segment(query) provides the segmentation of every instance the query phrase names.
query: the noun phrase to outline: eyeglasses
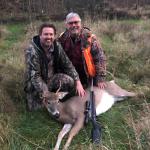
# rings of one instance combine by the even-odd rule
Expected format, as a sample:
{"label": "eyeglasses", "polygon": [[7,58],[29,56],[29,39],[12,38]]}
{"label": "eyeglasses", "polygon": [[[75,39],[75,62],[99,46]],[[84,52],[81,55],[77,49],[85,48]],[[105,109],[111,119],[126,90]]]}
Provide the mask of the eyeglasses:
{"label": "eyeglasses", "polygon": [[73,24],[77,25],[80,21],[74,21],[72,22],[68,22],[69,25],[73,25]]}

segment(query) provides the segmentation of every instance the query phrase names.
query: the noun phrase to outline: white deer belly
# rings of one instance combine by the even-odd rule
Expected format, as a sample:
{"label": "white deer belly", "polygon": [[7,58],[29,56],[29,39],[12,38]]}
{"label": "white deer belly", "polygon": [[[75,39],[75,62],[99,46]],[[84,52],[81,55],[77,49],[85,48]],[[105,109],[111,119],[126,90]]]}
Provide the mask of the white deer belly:
{"label": "white deer belly", "polygon": [[100,115],[100,114],[105,112],[111,108],[115,102],[115,100],[113,96],[109,94],[105,91],[103,92],[105,93],[103,93],[99,104],[97,105],[96,110],[96,114],[97,116]]}

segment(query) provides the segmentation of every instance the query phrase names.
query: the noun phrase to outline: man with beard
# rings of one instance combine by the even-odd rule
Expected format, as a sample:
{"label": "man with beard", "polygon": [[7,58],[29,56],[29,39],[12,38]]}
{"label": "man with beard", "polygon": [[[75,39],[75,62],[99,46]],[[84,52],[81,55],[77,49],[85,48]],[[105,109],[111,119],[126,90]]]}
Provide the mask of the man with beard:
{"label": "man with beard", "polygon": [[42,98],[50,91],[56,91],[60,86],[61,84],[61,91],[73,91],[75,86],[75,88],[79,96],[84,96],[85,92],[80,81],[78,74],[75,69],[70,60],[69,60],[60,44],[55,40],[56,30],[55,26],[51,24],[42,24],[40,27],[39,31],[39,35],[33,37],[32,41],[29,47],[25,52],[26,64],[26,71],[25,90],[27,98],[27,106],[29,111],[36,110],[42,107],[43,105]]}
{"label": "man with beard", "polygon": [[101,47],[98,43],[96,37],[96,36],[91,33],[90,29],[86,28],[87,27],[82,27],[81,23],[81,19],[79,15],[77,13],[71,12],[66,17],[66,31],[59,36],[58,40],[59,40],[67,55],[72,62],[79,75],[82,85],[84,85],[84,87],[87,87],[89,84],[90,78],[88,69],[89,65],[85,58],[84,53],[85,49],[89,48],[90,50],[90,54],[92,58],[95,70],[95,73],[93,78],[94,80],[94,85],[99,87],[99,88],[103,89],[105,86],[106,85],[104,80],[106,73],[106,61],[104,53]]}

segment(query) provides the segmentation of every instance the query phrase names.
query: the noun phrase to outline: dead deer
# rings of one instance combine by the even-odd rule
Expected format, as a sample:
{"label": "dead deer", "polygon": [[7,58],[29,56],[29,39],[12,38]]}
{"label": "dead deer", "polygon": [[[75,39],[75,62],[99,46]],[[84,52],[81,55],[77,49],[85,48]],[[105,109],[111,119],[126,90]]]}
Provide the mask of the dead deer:
{"label": "dead deer", "polygon": [[[64,124],[64,125],[58,136],[58,137],[54,150],[58,150],[60,146],[62,140],[65,135],[69,132],[69,135],[65,145],[63,149],[66,150],[69,146],[71,142],[73,137],[79,132],[84,125],[84,121],[85,117],[84,113],[85,111],[85,104],[88,99],[89,99],[90,91],[88,88],[86,91],[86,95],[82,98],[78,96],[71,97],[71,98],[64,102],[60,102],[59,99],[61,99],[67,94],[63,92],[49,93],[46,99],[45,100],[45,105],[49,113],[59,121]],[[97,87],[93,87],[94,92],[95,96],[96,114],[97,116],[105,112],[111,108],[115,102],[120,101],[127,97],[132,97],[136,95],[135,93],[129,92],[125,90],[120,87],[113,81],[108,81],[110,82],[106,82],[106,87],[104,90]]]}

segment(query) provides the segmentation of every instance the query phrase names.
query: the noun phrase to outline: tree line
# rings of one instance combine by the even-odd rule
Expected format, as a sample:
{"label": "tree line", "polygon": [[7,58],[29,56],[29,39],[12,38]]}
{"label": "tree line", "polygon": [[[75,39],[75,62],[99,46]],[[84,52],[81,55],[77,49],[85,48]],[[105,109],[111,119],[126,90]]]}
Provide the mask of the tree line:
{"label": "tree line", "polygon": [[0,9],[1,21],[4,20],[10,20],[8,19],[17,20],[23,20],[44,19],[42,20],[51,19],[62,20],[68,12],[72,11],[77,12],[83,17],[90,16],[92,20],[93,19],[102,18],[109,18],[109,19],[117,17],[117,18],[121,18],[130,17],[135,18],[143,16],[150,17],[150,0],[74,0],[76,1],[70,0],[0,0]]}

